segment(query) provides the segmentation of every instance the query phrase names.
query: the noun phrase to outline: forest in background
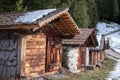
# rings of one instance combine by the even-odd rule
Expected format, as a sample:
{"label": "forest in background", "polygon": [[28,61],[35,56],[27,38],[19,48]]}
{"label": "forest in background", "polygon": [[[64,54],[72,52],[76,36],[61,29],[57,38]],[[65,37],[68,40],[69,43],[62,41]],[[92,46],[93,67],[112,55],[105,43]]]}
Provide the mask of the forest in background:
{"label": "forest in background", "polygon": [[26,11],[42,9],[57,8],[69,8],[69,11],[71,15],[72,16],[79,27],[95,27],[98,21],[103,20],[113,21],[119,23],[120,23],[120,13],[119,15],[120,7],[120,0],[1,0],[0,3],[0,13],[9,12],[22,11]]}

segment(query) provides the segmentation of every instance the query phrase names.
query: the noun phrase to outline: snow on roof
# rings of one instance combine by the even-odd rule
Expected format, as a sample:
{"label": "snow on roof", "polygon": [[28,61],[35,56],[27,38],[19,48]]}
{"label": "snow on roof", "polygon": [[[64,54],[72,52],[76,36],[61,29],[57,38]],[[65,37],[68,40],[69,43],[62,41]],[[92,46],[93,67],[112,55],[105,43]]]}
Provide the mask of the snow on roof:
{"label": "snow on roof", "polygon": [[41,18],[45,15],[46,15],[51,12],[55,11],[57,9],[44,9],[46,10],[41,10],[30,12],[25,13],[21,16],[20,16],[14,21],[17,22],[22,22],[25,23],[23,22],[30,23],[31,23],[35,21],[40,18]]}

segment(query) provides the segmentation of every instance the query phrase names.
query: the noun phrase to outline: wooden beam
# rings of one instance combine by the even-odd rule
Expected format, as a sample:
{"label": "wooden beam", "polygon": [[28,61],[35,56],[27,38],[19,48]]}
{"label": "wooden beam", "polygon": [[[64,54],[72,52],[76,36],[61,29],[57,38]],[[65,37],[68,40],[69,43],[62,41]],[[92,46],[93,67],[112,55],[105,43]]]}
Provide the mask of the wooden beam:
{"label": "wooden beam", "polygon": [[58,27],[57,26],[55,23],[51,23],[52,26],[63,36],[65,36],[65,33]]}
{"label": "wooden beam", "polygon": [[[65,33],[58,27],[57,26],[53,21],[52,23],[48,24],[48,25],[52,26],[60,33],[59,36],[65,39],[68,39],[73,38],[73,35],[65,35]],[[58,20],[57,18],[56,20]],[[60,34],[61,34],[61,35],[60,36]]]}
{"label": "wooden beam", "polygon": [[94,40],[93,35],[90,35],[91,38],[93,42],[94,46],[96,46],[96,44]]}
{"label": "wooden beam", "polygon": [[85,43],[86,46],[88,47],[90,45],[88,40],[86,40]]}
{"label": "wooden beam", "polygon": [[72,30],[71,30],[69,25],[68,25],[64,19],[60,18],[59,17],[60,20],[70,33],[73,37],[74,35],[74,34]]}
{"label": "wooden beam", "polygon": [[22,25],[8,25],[0,26],[0,29],[29,29],[37,27],[39,27],[39,25],[35,24],[24,24]]}

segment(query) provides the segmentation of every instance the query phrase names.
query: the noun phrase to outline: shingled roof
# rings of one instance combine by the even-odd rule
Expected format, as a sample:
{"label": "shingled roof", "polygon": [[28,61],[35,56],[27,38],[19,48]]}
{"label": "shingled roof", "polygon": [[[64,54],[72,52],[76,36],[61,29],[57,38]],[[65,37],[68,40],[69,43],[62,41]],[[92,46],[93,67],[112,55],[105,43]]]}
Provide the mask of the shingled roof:
{"label": "shingled roof", "polygon": [[93,36],[95,43],[94,42],[95,45],[94,46],[98,45],[97,39],[96,38],[94,32],[95,29],[84,28],[80,28],[81,33],[80,34],[75,36],[74,38],[70,39],[63,39],[62,44],[65,45],[73,45],[86,46],[88,44],[87,41],[90,42],[88,41],[93,39],[89,38]]}
{"label": "shingled roof", "polygon": [[68,12],[68,9],[46,9],[44,10],[29,11],[27,12],[20,12],[4,13],[0,14],[0,29],[19,29],[24,28],[22,29],[34,28],[34,30],[35,30],[48,24],[49,23],[50,23],[54,21],[54,24],[58,26],[56,27],[59,27],[66,35],[67,33],[67,32],[66,28],[64,28],[67,23],[67,28],[68,26],[73,33],[78,34],[79,32],[79,30],[76,24]]}

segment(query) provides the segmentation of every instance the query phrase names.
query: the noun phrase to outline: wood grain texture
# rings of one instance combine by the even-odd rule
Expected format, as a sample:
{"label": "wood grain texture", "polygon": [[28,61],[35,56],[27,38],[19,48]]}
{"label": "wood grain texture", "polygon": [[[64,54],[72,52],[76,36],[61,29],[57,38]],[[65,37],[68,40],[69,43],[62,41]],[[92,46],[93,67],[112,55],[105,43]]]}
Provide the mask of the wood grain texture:
{"label": "wood grain texture", "polygon": [[14,77],[18,75],[19,75],[18,72],[20,68],[18,66],[20,62],[19,61],[20,57],[19,59],[20,56],[17,54],[18,50],[18,36],[14,35],[14,31],[10,30],[1,30],[0,33],[0,77]]}
{"label": "wood grain texture", "polygon": [[46,51],[46,38],[44,34],[44,36],[41,34],[34,34],[30,35],[26,35],[24,38],[24,42],[22,43],[26,43],[24,45],[24,54],[23,52],[24,56],[23,69],[24,69],[23,72],[26,76],[32,76],[34,74],[41,75],[39,74],[44,74],[45,72],[45,65]]}

